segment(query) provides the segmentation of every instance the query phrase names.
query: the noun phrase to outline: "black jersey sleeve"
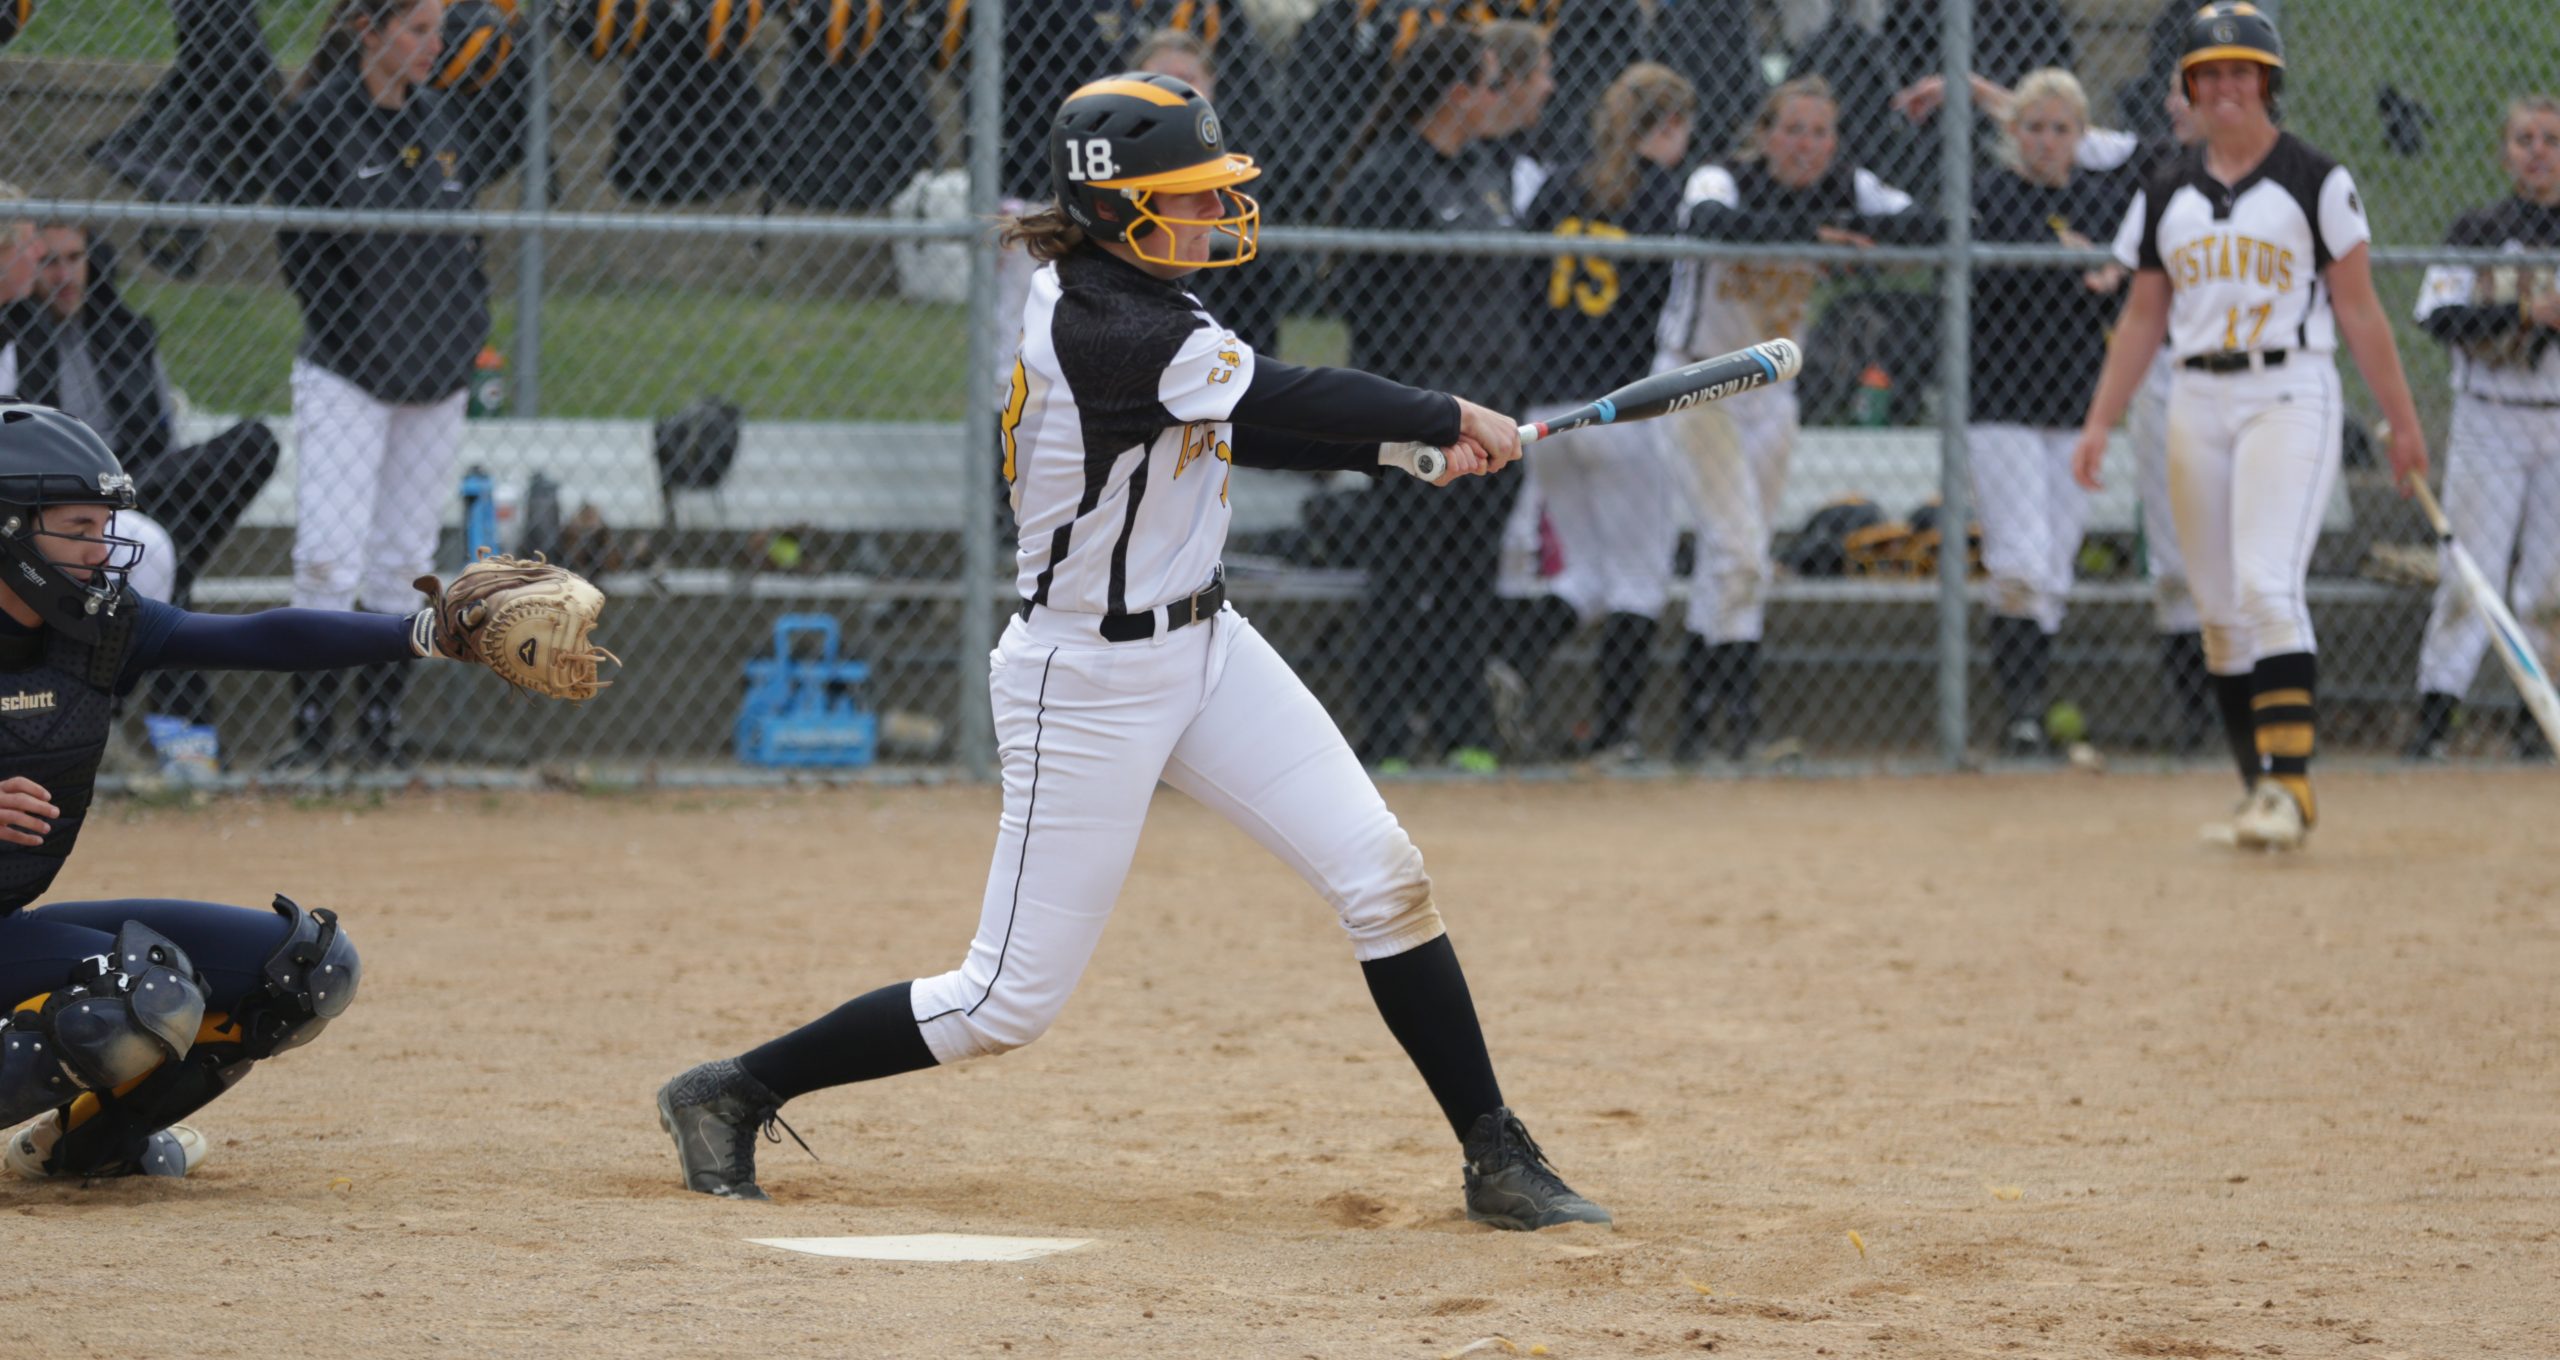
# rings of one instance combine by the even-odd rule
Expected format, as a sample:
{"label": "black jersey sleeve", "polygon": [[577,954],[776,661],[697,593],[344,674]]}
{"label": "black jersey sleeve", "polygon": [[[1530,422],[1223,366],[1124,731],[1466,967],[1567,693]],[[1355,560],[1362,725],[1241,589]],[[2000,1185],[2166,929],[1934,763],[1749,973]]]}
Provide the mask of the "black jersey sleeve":
{"label": "black jersey sleeve", "polygon": [[1249,466],[1288,466],[1255,461],[1247,455],[1247,427],[1335,444],[1373,444],[1381,442],[1422,442],[1444,447],[1457,441],[1460,429],[1458,401],[1449,395],[1406,385],[1357,370],[1293,365],[1265,357],[1258,360],[1252,379],[1234,406],[1232,418],[1239,427],[1234,452],[1239,463]]}
{"label": "black jersey sleeve", "polygon": [[117,693],[129,692],[144,674],[159,669],[314,671],[418,659],[410,644],[410,619],[399,615],[285,608],[240,615],[198,614],[156,601],[141,600],[134,640],[116,684]]}

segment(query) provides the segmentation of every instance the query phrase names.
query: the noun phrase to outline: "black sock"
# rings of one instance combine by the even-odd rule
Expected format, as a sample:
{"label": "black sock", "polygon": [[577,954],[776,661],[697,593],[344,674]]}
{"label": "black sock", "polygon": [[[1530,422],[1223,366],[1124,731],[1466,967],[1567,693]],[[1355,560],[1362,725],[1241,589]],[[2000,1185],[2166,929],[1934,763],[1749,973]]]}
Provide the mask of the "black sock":
{"label": "black sock", "polygon": [[1461,1142],[1478,1117],[1504,1105],[1467,984],[1447,935],[1402,954],[1362,963],[1363,972],[1378,1011],[1423,1078]]}
{"label": "black sock", "polygon": [[911,1012],[911,982],[900,982],[857,997],[816,1020],[740,1056],[741,1067],[783,1102],[818,1089],[881,1078],[937,1065]]}
{"label": "black sock", "polygon": [[2256,738],[2256,723],[2253,705],[2255,682],[2253,674],[2213,675],[2212,682],[2227,740],[2245,789],[2254,789],[2261,767]]}
{"label": "black sock", "polygon": [[1594,734],[1594,746],[1605,747],[1623,743],[1632,737],[1649,665],[1656,622],[1652,617],[1629,613],[1612,613],[1606,617],[1600,639],[1598,674],[1599,721]]}

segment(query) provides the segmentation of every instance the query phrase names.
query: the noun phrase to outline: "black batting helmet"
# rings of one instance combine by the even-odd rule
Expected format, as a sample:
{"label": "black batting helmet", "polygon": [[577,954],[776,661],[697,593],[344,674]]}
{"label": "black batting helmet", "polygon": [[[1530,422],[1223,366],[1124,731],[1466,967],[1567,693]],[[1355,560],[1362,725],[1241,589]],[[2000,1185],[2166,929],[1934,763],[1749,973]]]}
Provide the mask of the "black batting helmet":
{"label": "black batting helmet", "polygon": [[[108,445],[82,421],[54,408],[0,396],[0,580],[50,626],[79,641],[94,641],[126,597],[125,581],[143,551],[139,542],[104,532],[94,537],[61,533],[44,527],[41,511],[58,505],[102,505],[121,511],[135,506],[134,483]],[[41,538],[107,544],[109,553],[99,565],[78,564],[78,577],[45,552]]]}
{"label": "black batting helmet", "polygon": [[[1092,238],[1127,244],[1144,260],[1213,268],[1243,263],[1255,255],[1260,205],[1232,187],[1260,176],[1252,157],[1227,151],[1219,119],[1206,98],[1180,79],[1160,74],[1127,73],[1087,84],[1067,96],[1053,122],[1048,149],[1054,193],[1070,220]],[[1232,249],[1214,241],[1211,261],[1178,261],[1148,253],[1147,242],[1158,235],[1170,241],[1169,225],[1211,225],[1233,242]],[[1153,212],[1149,203],[1157,194],[1184,194],[1216,190],[1224,211],[1211,219],[1171,219]]]}
{"label": "black batting helmet", "polygon": [[2266,91],[2270,104],[2281,89],[2285,64],[2280,37],[2271,19],[2245,0],[2217,0],[2199,10],[2190,21],[2179,68],[2181,88],[2187,88],[2192,68],[2207,62],[2227,60],[2251,61],[2265,67]]}

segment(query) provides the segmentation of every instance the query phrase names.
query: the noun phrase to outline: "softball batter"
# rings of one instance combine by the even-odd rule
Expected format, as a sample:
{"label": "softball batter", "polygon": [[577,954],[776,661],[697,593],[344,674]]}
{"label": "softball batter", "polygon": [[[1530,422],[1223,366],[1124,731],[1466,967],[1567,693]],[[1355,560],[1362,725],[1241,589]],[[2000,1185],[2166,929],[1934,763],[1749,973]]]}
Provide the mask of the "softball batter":
{"label": "softball batter", "polygon": [[1054,203],[1008,230],[1039,260],[1001,423],[1003,463],[1019,527],[1020,610],[990,660],[1005,800],[976,939],[955,970],[878,989],[743,1056],[700,1064],[666,1084],[657,1101],[689,1189],[758,1200],[754,1145],[787,1100],[823,1088],[1009,1051],[1039,1038],[1063,1008],[1109,917],[1159,779],[1222,813],[1316,886],[1339,915],[1385,1022],[1414,1061],[1464,1149],[1466,1210],[1472,1219],[1519,1230],[1610,1217],[1558,1180],[1500,1094],[1467,988],[1417,852],[1325,711],[1246,619],[1226,605],[1218,563],[1228,527],[1227,466],[1376,470],[1381,439],[1451,446],[1450,479],[1494,471],[1519,457],[1512,419],[1456,398],[1345,370],[1295,367],[1257,354],[1173,282],[1198,268],[1253,258],[1260,208],[1234,187],[1260,174],[1250,158],[1229,152],[1210,104],[1173,77],[1130,73],[1083,86],[1061,104],[1049,137]]}
{"label": "softball batter", "polygon": [[[2528,627],[2547,624],[2547,612],[2560,602],[2560,292],[2550,270],[2438,268],[2427,271],[2416,314],[2433,336],[2451,347],[2455,402],[2444,468],[2444,508],[2455,534],[2502,590],[2521,542],[2509,602]],[[2537,94],[2515,100],[2506,111],[2501,153],[2515,190],[2509,199],[2455,219],[2447,245],[2510,250],[2560,247],[2560,100]],[[2454,572],[2447,570],[2437,591],[2419,659],[2420,711],[2409,754],[2422,759],[2442,755],[2458,707],[2476,675],[2487,641],[2486,627],[2465,604]],[[2519,741],[2539,732],[2527,715],[2518,724]],[[2538,639],[2545,657],[2552,655],[2547,627]]]}
{"label": "softball batter", "polygon": [[2247,796],[2224,835],[2243,846],[2297,848],[2317,817],[2308,770],[2315,743],[2316,660],[2304,585],[2321,518],[2339,469],[2344,402],[2331,353],[2343,338],[2393,430],[2388,456],[2396,478],[2423,476],[2428,456],[2390,330],[2371,283],[2366,218],[2350,172],[2273,122],[2284,62],[2275,26],[2251,5],[2223,0],[2200,10],[2190,24],[2180,70],[2203,141],[2146,183],[2117,234],[2114,253],[2136,275],[2073,458],[2081,484],[2094,488],[2110,434],[2165,335],[2177,360],[2169,411],[2171,497],[2177,529],[2200,614],[2206,658]]}
{"label": "softball batter", "polygon": [[[1682,730],[1674,754],[1685,762],[1705,754],[1711,725],[1721,713],[1725,750],[1737,760],[1747,753],[1756,731],[1759,657],[1767,591],[1774,574],[1772,532],[1799,426],[1799,403],[1790,384],[1775,384],[1657,421],[1675,473],[1684,475],[1699,538],[1687,607]],[[1732,166],[1706,165],[1690,175],[1683,198],[1686,232],[1711,239],[1754,242],[1803,241],[1855,245],[1922,240],[1934,227],[1905,194],[1864,169],[1838,165],[1837,102],[1827,82],[1817,76],[1794,79],[1772,90],[1752,126],[1752,145]],[[1657,332],[1657,373],[1770,339],[1799,337],[1819,269],[1796,261],[1680,261]]]}

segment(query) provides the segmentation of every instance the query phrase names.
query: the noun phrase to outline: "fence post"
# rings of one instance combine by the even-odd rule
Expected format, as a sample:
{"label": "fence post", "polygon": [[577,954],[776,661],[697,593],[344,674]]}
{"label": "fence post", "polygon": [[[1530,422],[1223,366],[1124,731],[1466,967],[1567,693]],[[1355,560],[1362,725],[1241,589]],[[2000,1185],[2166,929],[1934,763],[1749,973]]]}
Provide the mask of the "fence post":
{"label": "fence post", "polygon": [[[958,645],[960,653],[959,757],[965,769],[982,780],[995,774],[992,722],[988,700],[988,656],[993,644],[991,605],[997,569],[994,488],[986,458],[998,439],[994,382],[1000,332],[998,324],[998,250],[993,233],[981,229],[968,239],[970,267],[968,301],[969,336],[963,447],[964,553]],[[984,224],[998,212],[1002,160],[1003,0],[970,0],[972,74],[968,116],[969,212],[973,223]]]}
{"label": "fence post", "polygon": [[1946,93],[1939,113],[1943,151],[1941,208],[1945,232],[1940,359],[1942,453],[1938,612],[1938,742],[1941,759],[1951,768],[1961,768],[1967,759],[1969,526],[1971,521],[1965,431],[1969,405],[1970,216],[1973,114],[1970,86],[1973,46],[1973,0],[1951,0],[1942,7],[1942,66]]}
{"label": "fence post", "polygon": [[[550,52],[547,40],[549,0],[525,0],[523,48],[516,59],[527,63],[528,81],[524,127],[526,154],[521,173],[521,205],[526,212],[542,213],[549,207],[550,85]],[[539,228],[522,233],[518,248],[516,325],[512,359],[512,413],[524,419],[540,415],[540,374],[543,298],[545,283],[545,239]]]}

